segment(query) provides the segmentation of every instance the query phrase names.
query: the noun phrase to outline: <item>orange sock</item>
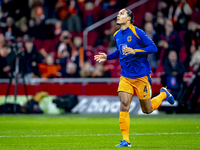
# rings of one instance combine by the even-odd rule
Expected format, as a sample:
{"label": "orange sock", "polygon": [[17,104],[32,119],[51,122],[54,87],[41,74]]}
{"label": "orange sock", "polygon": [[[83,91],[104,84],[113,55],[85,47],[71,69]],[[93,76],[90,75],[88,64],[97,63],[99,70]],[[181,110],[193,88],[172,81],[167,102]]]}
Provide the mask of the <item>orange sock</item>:
{"label": "orange sock", "polygon": [[122,112],[121,110],[119,120],[120,125],[120,129],[121,131],[123,136],[123,140],[127,141],[128,143],[129,141],[129,132],[130,120],[129,113],[127,112]]}
{"label": "orange sock", "polygon": [[153,110],[153,111],[157,109],[160,105],[162,102],[167,96],[165,92],[161,92],[159,95],[153,98],[152,98],[151,102]]}

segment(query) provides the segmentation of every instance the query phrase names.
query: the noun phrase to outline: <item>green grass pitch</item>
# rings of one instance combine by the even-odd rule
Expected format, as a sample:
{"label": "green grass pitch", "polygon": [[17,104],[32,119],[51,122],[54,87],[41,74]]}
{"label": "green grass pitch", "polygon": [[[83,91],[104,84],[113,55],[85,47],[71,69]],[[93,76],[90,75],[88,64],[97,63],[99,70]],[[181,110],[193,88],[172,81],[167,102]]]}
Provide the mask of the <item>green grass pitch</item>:
{"label": "green grass pitch", "polygon": [[163,150],[195,150],[200,149],[200,115],[196,114],[197,115],[165,115],[165,114],[153,116],[146,116],[148,115],[141,116],[131,115],[130,135],[130,139],[132,147],[130,148],[115,148],[115,145],[118,144],[122,137],[119,127],[118,120],[118,115],[102,115],[104,116],[96,115],[80,115],[62,115],[58,116],[40,115],[0,115],[0,150],[38,150],[42,149],[49,150],[73,150],[86,149],[103,150],[124,149],[147,150],[154,150],[158,149]]}

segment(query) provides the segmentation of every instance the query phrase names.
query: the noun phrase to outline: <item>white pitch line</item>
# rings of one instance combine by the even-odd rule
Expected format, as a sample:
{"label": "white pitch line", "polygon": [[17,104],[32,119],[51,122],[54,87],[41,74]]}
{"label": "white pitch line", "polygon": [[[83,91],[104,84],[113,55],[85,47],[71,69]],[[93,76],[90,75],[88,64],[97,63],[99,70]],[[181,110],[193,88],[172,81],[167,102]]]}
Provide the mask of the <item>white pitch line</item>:
{"label": "white pitch line", "polygon": [[[83,134],[81,135],[7,135],[9,136],[4,135],[0,136],[0,138],[16,137],[65,137],[76,136],[80,137],[78,136],[82,137],[80,136],[118,136],[122,134]],[[200,134],[200,132],[173,132],[171,133],[132,133],[129,135],[187,135],[192,134],[190,135],[194,134],[192,135],[196,134]]]}

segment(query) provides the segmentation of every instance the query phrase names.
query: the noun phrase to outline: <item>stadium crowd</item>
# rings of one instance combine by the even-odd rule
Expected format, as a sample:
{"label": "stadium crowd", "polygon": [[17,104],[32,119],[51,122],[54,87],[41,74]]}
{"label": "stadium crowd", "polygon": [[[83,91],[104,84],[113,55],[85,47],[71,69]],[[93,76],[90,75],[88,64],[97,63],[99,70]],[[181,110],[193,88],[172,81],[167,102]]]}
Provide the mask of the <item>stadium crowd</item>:
{"label": "stadium crowd", "polygon": [[[137,1],[101,0],[38,0],[20,1],[20,3],[16,0],[3,0],[2,5],[1,14],[0,43],[2,47],[0,61],[1,61],[0,74],[0,78],[7,78],[10,72],[14,72],[14,62],[16,55],[15,51],[20,49],[21,63],[20,70],[26,78],[34,78],[73,77],[118,77],[120,72],[119,61],[115,60],[111,61],[106,64],[95,64],[93,57],[95,53],[102,52],[111,53],[115,48],[115,42],[113,38],[114,32],[119,28],[113,20],[102,27],[98,28],[89,34],[88,43],[88,47],[83,50],[82,37],[83,29],[119,10]],[[154,41],[158,48],[158,53],[150,55],[149,59],[154,75],[158,75],[163,72],[174,75],[182,74],[186,71],[194,72],[198,69],[199,61],[200,28],[198,16],[200,13],[200,2],[196,0],[189,1],[183,0],[155,0],[145,4],[140,10],[143,15],[135,13],[135,24],[144,30],[149,37]],[[168,54],[174,55],[177,60],[170,61]],[[173,50],[175,53],[168,53]]]}
{"label": "stadium crowd", "polygon": [[[20,0],[20,2],[16,0],[3,0],[1,5],[0,20],[0,78],[7,78],[13,75],[15,68],[15,63],[16,57],[20,57],[20,72],[19,77],[25,77],[25,79],[38,78],[75,78],[80,77],[84,78],[105,77],[119,77],[120,73],[120,69],[119,60],[112,60],[103,64],[94,62],[94,55],[100,52],[105,52],[107,55],[115,50],[115,42],[113,38],[114,32],[119,29],[114,19],[88,33],[88,45],[84,50],[83,45],[83,30],[94,23],[116,12],[125,7],[137,2],[137,0],[40,0]],[[132,10],[135,16],[134,20],[134,24],[145,31],[148,37],[154,41],[158,48],[158,52],[154,54],[149,55],[149,61],[152,68],[152,76],[161,77],[163,85],[167,85],[171,90],[172,94],[184,104],[183,96],[190,97],[190,92],[184,92],[183,87],[187,87],[186,91],[195,89],[197,95],[193,94],[196,103],[198,98],[200,69],[200,22],[199,18],[200,14],[200,0],[152,0]],[[183,81],[183,76],[191,76],[195,74],[195,81],[189,88]],[[180,95],[181,88],[183,90]],[[195,103],[190,106],[195,106]]]}

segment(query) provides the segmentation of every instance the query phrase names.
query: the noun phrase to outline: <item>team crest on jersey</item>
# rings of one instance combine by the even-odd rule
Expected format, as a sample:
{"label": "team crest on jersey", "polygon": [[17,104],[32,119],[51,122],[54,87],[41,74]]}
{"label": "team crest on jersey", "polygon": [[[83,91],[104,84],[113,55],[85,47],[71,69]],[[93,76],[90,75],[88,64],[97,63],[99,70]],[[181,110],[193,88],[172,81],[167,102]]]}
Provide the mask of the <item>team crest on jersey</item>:
{"label": "team crest on jersey", "polygon": [[129,43],[132,39],[132,37],[130,36],[129,37],[128,35],[127,40]]}

